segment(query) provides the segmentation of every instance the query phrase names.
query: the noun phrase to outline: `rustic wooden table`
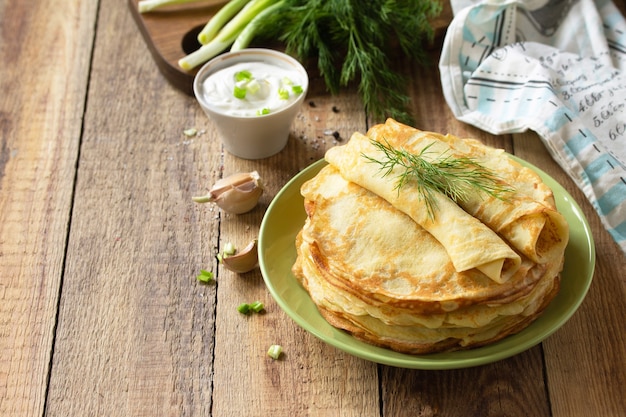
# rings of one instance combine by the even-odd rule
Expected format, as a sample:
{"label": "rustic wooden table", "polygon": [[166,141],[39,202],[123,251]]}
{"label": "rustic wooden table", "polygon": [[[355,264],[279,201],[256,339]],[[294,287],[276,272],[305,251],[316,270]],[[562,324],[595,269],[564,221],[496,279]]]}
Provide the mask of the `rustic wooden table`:
{"label": "rustic wooden table", "polygon": [[[297,326],[273,301],[258,270],[239,276],[215,264],[215,251],[229,241],[241,246],[256,237],[267,205],[286,182],[338,143],[328,130],[347,138],[355,131],[364,132],[370,124],[353,89],[330,97],[319,77],[312,77],[308,101],[296,121],[287,147],[279,155],[260,161],[243,161],[223,152],[213,128],[193,98],[172,87],[157,69],[124,0],[50,2],[45,0],[11,2],[0,0],[0,208],[0,416],[33,416],[496,416],[613,417],[626,415],[626,261],[579,190],[550,157],[534,133],[495,137],[455,120],[443,99],[436,66],[420,67],[404,62],[398,63],[411,78],[412,109],[418,128],[475,137],[508,151],[540,167],[563,184],[581,206],[591,225],[597,252],[595,275],[588,295],[575,315],[545,342],[511,358],[483,366],[443,371],[402,369],[361,360],[324,343]],[[267,186],[258,208],[238,217],[192,202],[190,198],[226,174],[258,169]],[[245,318],[235,310],[240,301],[264,300],[267,314]],[[194,278],[201,268],[215,271],[217,283],[203,286]],[[281,343],[286,351],[282,360],[273,361],[264,354],[272,343]],[[186,137],[182,131],[192,126],[205,132],[195,138]]]}

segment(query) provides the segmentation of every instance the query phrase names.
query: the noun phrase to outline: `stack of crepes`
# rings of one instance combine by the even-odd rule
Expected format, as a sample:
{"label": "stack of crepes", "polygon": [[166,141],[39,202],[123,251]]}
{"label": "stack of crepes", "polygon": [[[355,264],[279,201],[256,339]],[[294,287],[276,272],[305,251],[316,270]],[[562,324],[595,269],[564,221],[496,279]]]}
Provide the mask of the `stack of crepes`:
{"label": "stack of crepes", "polygon": [[[297,259],[292,269],[327,322],[369,343],[405,353],[419,354],[472,348],[494,342],[522,330],[538,317],[558,292],[569,231],[566,220],[556,209],[553,194],[536,173],[514,161],[502,151],[484,145],[476,140],[421,131],[388,119],[385,124],[375,125],[364,135],[355,132],[347,144],[329,149],[324,157],[329,164],[301,187],[307,219],[296,239]],[[436,210],[430,214],[416,184],[410,180],[399,189],[396,182],[401,171],[383,175],[380,165],[371,161],[384,159],[383,151],[373,144],[372,139],[416,154],[428,147],[424,155],[448,155],[468,157],[499,176],[510,188],[504,199],[477,192],[463,201],[455,202],[443,194],[436,192]]]}

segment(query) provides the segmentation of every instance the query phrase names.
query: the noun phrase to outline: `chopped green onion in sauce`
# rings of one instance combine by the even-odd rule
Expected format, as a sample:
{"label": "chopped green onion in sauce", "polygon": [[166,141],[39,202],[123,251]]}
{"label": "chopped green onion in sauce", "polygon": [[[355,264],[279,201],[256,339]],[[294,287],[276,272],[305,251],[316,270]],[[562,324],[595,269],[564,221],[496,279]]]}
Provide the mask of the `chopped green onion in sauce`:
{"label": "chopped green onion in sauce", "polygon": [[278,90],[278,94],[281,100],[288,100],[289,98],[289,92],[287,89],[283,88],[279,88]]}
{"label": "chopped green onion in sauce", "polygon": [[235,79],[237,82],[246,80],[250,80],[252,79],[252,75],[250,71],[246,70],[242,70],[235,73]]}
{"label": "chopped green onion in sauce", "polygon": [[247,92],[246,88],[243,88],[237,85],[235,85],[233,91],[233,96],[236,98],[241,99],[245,99]]}

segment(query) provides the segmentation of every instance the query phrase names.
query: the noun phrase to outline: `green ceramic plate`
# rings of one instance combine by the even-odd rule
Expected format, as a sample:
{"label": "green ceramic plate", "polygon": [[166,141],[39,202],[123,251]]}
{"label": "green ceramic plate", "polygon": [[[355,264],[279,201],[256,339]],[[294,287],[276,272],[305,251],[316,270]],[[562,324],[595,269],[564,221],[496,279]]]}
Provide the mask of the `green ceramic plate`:
{"label": "green ceramic plate", "polygon": [[573,315],[585,297],[592,280],[595,263],[595,251],[593,239],[587,220],[579,206],[564,188],[544,172],[524,161],[514,157],[512,158],[536,171],[554,192],[558,209],[566,218],[570,226],[570,241],[566,249],[561,291],[541,316],[523,331],[487,346],[464,351],[423,355],[412,355],[399,353],[362,342],[328,324],[321,316],[307,293],[301,286],[290,271],[296,257],[295,238],[306,218],[300,188],[303,183],[317,174],[326,162],[321,160],[311,165],[289,181],[270,204],[261,224],[259,239],[259,261],[262,274],[268,289],[278,304],[297,324],[323,341],[354,356],[382,364],[406,368],[427,369],[454,369],[481,365],[497,361],[522,352],[538,344],[557,330]]}

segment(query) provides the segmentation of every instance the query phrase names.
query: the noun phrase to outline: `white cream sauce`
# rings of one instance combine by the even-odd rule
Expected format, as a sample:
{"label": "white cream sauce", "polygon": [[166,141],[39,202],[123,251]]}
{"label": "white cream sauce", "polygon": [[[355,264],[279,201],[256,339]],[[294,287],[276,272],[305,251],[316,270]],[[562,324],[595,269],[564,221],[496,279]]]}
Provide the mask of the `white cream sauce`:
{"label": "white cream sauce", "polygon": [[[218,112],[236,116],[258,116],[264,114],[270,114],[280,110],[298,99],[303,92],[298,92],[298,87],[302,86],[301,74],[294,70],[287,69],[274,65],[261,62],[238,63],[230,67],[219,70],[212,74],[204,81],[203,88],[206,99],[211,107]],[[236,81],[236,75],[246,70],[252,78]],[[245,90],[245,97],[239,99],[235,95],[235,89]]]}

